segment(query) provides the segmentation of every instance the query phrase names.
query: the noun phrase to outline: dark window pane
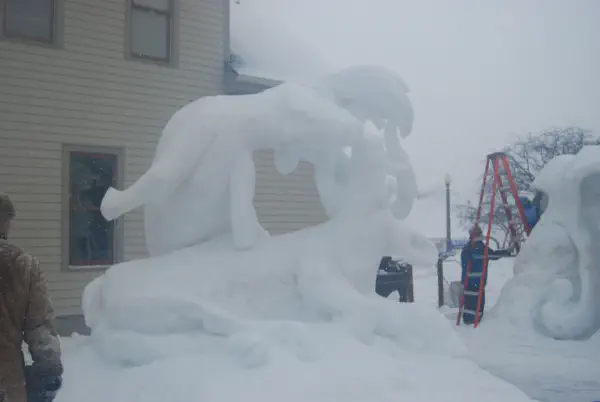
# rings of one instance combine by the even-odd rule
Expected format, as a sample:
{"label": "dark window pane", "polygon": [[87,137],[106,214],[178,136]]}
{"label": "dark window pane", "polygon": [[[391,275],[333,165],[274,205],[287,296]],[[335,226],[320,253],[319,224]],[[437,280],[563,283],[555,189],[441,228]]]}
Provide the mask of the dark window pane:
{"label": "dark window pane", "polygon": [[116,179],[117,156],[109,154],[97,154],[78,152],[71,152],[70,157],[69,232],[69,266],[86,266],[109,265],[116,262],[115,247],[115,233],[114,222],[107,222],[103,217],[100,211],[101,201],[109,187],[115,185]]}
{"label": "dark window pane", "polygon": [[4,32],[5,36],[22,37],[31,39],[51,42],[53,40],[54,20],[54,0],[6,0]]}
{"label": "dark window pane", "polygon": [[169,22],[170,16],[167,14],[161,14],[154,11],[132,7],[131,24],[131,50],[134,55],[139,56],[144,56],[156,59],[165,60],[169,60]]}

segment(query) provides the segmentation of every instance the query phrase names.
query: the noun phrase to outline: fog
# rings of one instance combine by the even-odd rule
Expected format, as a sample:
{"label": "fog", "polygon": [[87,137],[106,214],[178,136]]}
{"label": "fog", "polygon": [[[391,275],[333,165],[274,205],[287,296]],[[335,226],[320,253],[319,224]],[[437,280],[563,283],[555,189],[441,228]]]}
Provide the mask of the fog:
{"label": "fog", "polygon": [[253,74],[282,79],[305,80],[319,74],[354,64],[375,64],[388,66],[400,73],[410,86],[416,117],[414,132],[405,142],[422,188],[439,187],[438,196],[420,202],[408,221],[432,235],[444,235],[443,177],[447,173],[452,176],[453,200],[458,203],[468,198],[474,198],[486,153],[497,150],[519,136],[541,131],[548,127],[573,125],[600,132],[600,78],[600,26],[595,24],[600,15],[600,2],[592,0],[565,1],[471,0],[436,1],[370,0],[240,0],[240,4],[232,3],[232,48],[246,59]]}

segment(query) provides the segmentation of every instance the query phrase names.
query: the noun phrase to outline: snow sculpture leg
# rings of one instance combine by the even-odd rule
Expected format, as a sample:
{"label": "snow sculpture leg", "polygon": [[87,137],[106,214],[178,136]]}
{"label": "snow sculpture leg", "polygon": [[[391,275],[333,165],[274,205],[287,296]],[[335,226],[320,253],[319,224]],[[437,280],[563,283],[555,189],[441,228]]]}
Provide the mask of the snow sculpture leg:
{"label": "snow sculpture leg", "polygon": [[[183,132],[176,143],[172,144],[169,150],[161,155],[157,154],[151,167],[131,186],[122,192],[111,187],[104,196],[101,206],[101,212],[108,221],[113,220],[147,203],[162,205],[166,203],[169,197],[189,176],[201,158],[200,151],[194,146],[186,143],[186,139],[193,137],[194,133]],[[166,126],[165,133],[169,129],[169,125]]]}
{"label": "snow sculpture leg", "polygon": [[335,161],[333,155],[328,155],[330,156],[322,158],[314,165],[314,180],[321,202],[328,217],[332,218],[336,214],[340,201],[338,184],[335,179]]}
{"label": "snow sculpture leg", "polygon": [[398,188],[396,199],[392,206],[392,210],[396,219],[405,219],[411,211],[418,192],[416,178],[409,156],[402,147],[396,129],[386,129],[385,134],[385,139],[388,162],[388,173],[395,177],[398,183],[402,183],[402,189]]}
{"label": "snow sculpture leg", "polygon": [[231,173],[230,180],[230,202],[231,224],[234,246],[239,249],[244,249],[253,247],[261,238],[268,235],[259,222],[253,203],[255,191],[256,174],[254,162],[250,153],[245,153],[240,157]]}
{"label": "snow sculpture leg", "polygon": [[281,174],[286,175],[291,173],[295,171],[299,164],[301,159],[299,150],[294,148],[291,146],[284,146],[280,148],[275,150],[274,155],[274,164],[277,171]]}

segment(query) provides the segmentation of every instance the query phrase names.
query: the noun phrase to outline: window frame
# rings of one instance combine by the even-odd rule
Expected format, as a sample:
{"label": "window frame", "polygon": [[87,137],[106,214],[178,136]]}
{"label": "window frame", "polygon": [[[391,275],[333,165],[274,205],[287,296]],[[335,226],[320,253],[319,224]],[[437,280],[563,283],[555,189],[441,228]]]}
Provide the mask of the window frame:
{"label": "window frame", "polygon": [[26,43],[52,47],[61,45],[62,36],[63,6],[63,0],[49,0],[52,4],[51,12],[52,10],[50,25],[51,23],[51,35],[49,39],[42,37],[35,37],[24,35],[15,35],[7,34],[6,29],[7,21],[8,17],[7,12],[8,0],[0,0],[0,39],[15,41]]}
{"label": "window frame", "polygon": [[124,184],[124,169],[125,165],[124,158],[124,150],[120,148],[81,145],[63,144],[62,155],[62,224],[61,243],[62,247],[61,258],[62,271],[74,272],[101,271],[108,269],[111,265],[124,261],[124,231],[123,216],[114,221],[114,234],[113,243],[114,263],[107,265],[96,265],[82,266],[70,264],[70,202],[71,180],[70,172],[71,162],[71,156],[73,153],[102,154],[108,154],[116,156],[116,188],[123,188]]}
{"label": "window frame", "polygon": [[[150,7],[134,4],[134,0],[126,0],[126,15],[127,27],[125,41],[125,55],[126,59],[172,67],[177,67],[178,49],[178,44],[179,20],[178,0],[168,0],[169,8],[168,12]],[[133,17],[134,9],[149,12],[154,12],[159,14],[168,16],[167,45],[167,57],[163,58],[134,53],[132,45],[133,33]]]}

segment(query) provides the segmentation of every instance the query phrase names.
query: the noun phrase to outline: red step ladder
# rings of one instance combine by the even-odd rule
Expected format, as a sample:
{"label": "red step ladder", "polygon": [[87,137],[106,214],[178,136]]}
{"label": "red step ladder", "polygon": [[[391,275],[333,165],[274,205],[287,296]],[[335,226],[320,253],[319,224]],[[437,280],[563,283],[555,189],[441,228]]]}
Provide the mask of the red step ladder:
{"label": "red step ladder", "polygon": [[[519,198],[517,188],[509,164],[507,154],[500,152],[488,154],[483,178],[476,218],[474,226],[479,224],[481,217],[482,207],[490,178],[491,186],[490,209],[485,242],[483,265],[481,273],[470,273],[472,261],[469,261],[466,272],[456,325],[460,325],[463,313],[466,311],[475,316],[474,329],[479,324],[481,304],[488,262],[489,245],[496,204],[496,196],[499,192],[506,215],[511,242],[517,250],[530,233],[530,229],[526,219],[523,206]],[[475,311],[464,310],[465,295],[477,296],[477,306]],[[480,277],[480,286],[477,292],[467,290],[468,278]],[[476,241],[474,230],[471,239],[472,246]],[[514,204],[509,204],[509,195],[514,200]]]}

